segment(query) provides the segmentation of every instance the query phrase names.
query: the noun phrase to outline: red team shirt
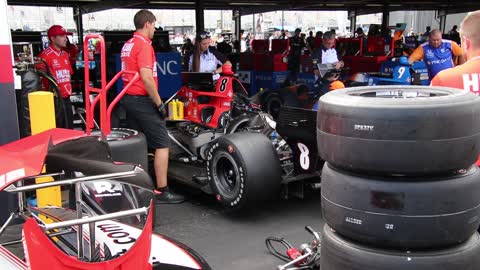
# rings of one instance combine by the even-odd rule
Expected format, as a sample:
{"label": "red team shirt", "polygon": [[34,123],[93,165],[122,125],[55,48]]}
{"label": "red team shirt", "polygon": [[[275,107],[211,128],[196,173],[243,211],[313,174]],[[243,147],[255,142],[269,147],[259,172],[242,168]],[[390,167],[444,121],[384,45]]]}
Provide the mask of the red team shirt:
{"label": "red team shirt", "polygon": [[[154,80],[158,88],[157,71],[154,49],[151,45],[152,41],[147,37],[137,32],[135,32],[132,38],[125,43],[121,51],[121,58],[122,70],[140,71],[140,68],[147,68],[152,69]],[[142,80],[139,79],[127,90],[127,94],[132,95],[139,95],[144,96],[148,95]],[[133,77],[133,75],[127,74],[123,74],[122,76],[124,87]]]}
{"label": "red team shirt", "polygon": [[[45,60],[48,66],[49,70],[51,74],[55,79],[59,87],[62,98],[67,98],[72,95],[71,76],[73,72],[70,62],[68,53],[62,50],[57,50],[52,45],[39,54],[39,57]],[[49,84],[44,81],[43,82],[44,87]]]}

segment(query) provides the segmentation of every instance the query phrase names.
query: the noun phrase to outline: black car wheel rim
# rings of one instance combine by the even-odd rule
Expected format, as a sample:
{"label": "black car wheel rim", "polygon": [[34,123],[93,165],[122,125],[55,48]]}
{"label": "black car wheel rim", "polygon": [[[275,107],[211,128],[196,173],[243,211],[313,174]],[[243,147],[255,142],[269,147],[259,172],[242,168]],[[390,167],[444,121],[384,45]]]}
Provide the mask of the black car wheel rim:
{"label": "black car wheel rim", "polygon": [[232,199],[236,197],[239,189],[240,177],[239,169],[235,161],[232,156],[226,153],[220,153],[214,160],[215,167],[213,171],[214,175],[214,179],[218,188],[219,193],[224,196]]}

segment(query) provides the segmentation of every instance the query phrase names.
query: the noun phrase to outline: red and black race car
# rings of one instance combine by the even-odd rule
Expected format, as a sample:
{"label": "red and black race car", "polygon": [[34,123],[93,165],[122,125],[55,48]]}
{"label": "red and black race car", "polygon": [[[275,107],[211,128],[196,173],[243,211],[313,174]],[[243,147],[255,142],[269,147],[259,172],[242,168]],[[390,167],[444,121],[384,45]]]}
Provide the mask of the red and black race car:
{"label": "red and black race car", "polygon": [[319,172],[323,163],[318,156],[315,135],[316,111],[285,107],[280,110],[279,118],[276,122],[272,116],[262,111],[256,103],[248,98],[245,89],[229,69],[224,67],[223,75],[212,85],[211,74],[190,73],[183,86],[175,96],[185,103],[183,120],[168,122],[169,135],[174,145],[170,148],[169,177],[198,188],[209,194],[215,195],[217,200],[229,209],[239,209],[282,193],[286,197],[295,192],[303,191],[305,183],[314,184],[319,181]]}

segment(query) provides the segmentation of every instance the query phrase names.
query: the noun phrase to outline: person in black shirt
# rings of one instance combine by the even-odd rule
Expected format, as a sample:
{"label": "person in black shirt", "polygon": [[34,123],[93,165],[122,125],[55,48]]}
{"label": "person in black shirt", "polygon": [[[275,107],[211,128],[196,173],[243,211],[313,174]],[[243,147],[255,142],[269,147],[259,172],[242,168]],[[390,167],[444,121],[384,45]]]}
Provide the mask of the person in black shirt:
{"label": "person in black shirt", "polygon": [[311,31],[310,30],[309,35],[306,40],[306,43],[307,47],[311,53],[314,49],[314,39],[315,39],[313,35],[313,31]]}
{"label": "person in black shirt", "polygon": [[297,74],[299,71],[301,59],[302,52],[306,46],[305,40],[304,39],[300,37],[300,32],[302,31],[298,28],[297,28],[293,37],[291,37],[289,41],[290,45],[290,51],[288,57],[288,69],[290,72],[290,78],[292,83],[296,83],[297,78]]}
{"label": "person in black shirt", "polygon": [[458,31],[457,30],[458,26],[456,25],[454,25],[452,29],[449,32],[450,40],[454,41],[458,44],[462,43],[460,41],[460,36]]}
{"label": "person in black shirt", "polygon": [[183,57],[184,56],[192,53],[194,45],[193,44],[190,38],[186,38],[184,44],[183,44],[181,49]]}

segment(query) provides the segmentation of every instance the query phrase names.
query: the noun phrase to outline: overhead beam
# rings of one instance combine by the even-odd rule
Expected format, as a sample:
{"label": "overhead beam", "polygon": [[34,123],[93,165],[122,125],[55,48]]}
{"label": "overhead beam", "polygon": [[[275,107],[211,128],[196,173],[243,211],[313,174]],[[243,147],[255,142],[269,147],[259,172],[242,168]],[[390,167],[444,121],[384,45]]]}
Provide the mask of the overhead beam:
{"label": "overhead beam", "polygon": [[[389,4],[390,11],[415,10],[432,10],[437,9],[448,10],[449,14],[466,12],[480,9],[480,1],[470,1],[434,0],[393,0],[389,1],[383,0],[302,0],[295,1],[289,0],[258,0],[254,1],[246,0],[203,0],[203,8],[209,10],[216,9],[241,10],[243,15],[248,15],[254,13],[259,13],[284,10],[310,10],[314,11],[325,10],[357,10],[357,15],[362,15],[382,12],[382,4]],[[115,8],[136,8],[159,9],[196,9],[196,0],[145,0],[141,1],[127,0],[119,0],[117,1],[109,0],[93,2],[92,0],[7,0],[8,5],[58,6],[59,5],[74,7],[79,5],[83,10],[83,14],[87,13]]]}
{"label": "overhead beam", "polygon": [[95,12],[112,9],[113,8],[135,8],[136,6],[149,3],[150,2],[146,1],[124,0],[119,0],[115,1],[102,1],[89,4],[85,4],[81,5],[84,14]]}

